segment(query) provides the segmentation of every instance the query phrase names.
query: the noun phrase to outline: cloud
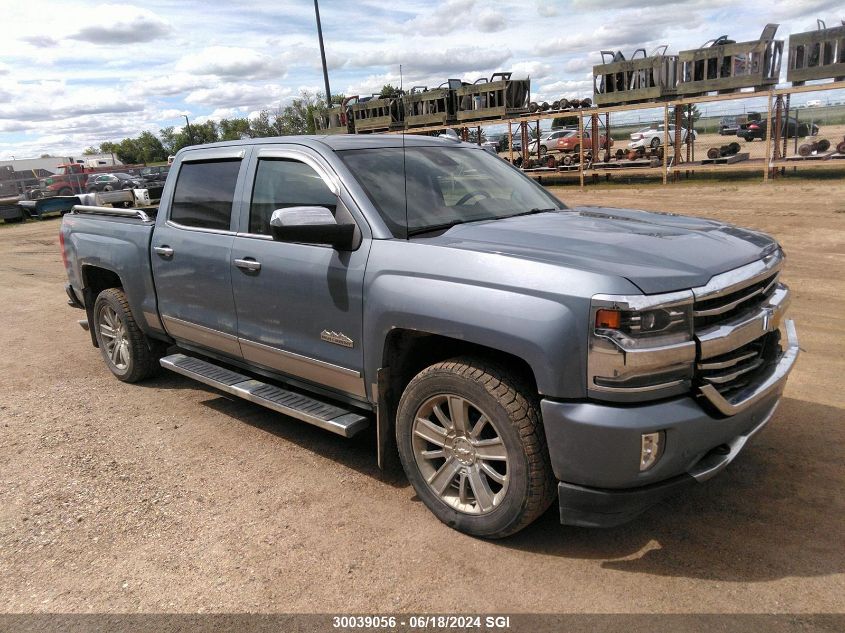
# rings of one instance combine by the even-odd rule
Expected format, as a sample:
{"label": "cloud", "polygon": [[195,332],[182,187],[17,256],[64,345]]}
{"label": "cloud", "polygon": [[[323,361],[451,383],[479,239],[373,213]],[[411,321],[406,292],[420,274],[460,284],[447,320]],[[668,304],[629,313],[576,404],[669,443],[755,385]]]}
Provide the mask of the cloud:
{"label": "cloud", "polygon": [[56,39],[46,34],[35,34],[32,35],[21,37],[21,40],[40,48],[47,48],[56,46],[60,42]]}
{"label": "cloud", "polygon": [[18,83],[10,88],[16,94],[25,94],[26,98],[13,101],[0,105],[0,121],[18,121],[30,124],[49,121],[60,121],[88,115],[95,115],[111,113],[130,113],[144,110],[144,106],[136,100],[129,98],[117,89],[101,89],[95,92],[82,87],[74,87],[69,89],[63,80],[36,82]]}
{"label": "cloud", "polygon": [[151,11],[130,5],[121,5],[103,4],[91,10],[89,16],[89,24],[81,28],[75,33],[68,38],[96,44],[124,44],[149,42],[164,37],[172,31],[171,25]]}
{"label": "cloud", "polygon": [[542,17],[552,17],[558,15],[557,9],[554,4],[546,0],[540,0],[536,3],[537,13]]}
{"label": "cloud", "polygon": [[[841,0],[791,0],[787,3],[774,3],[771,8],[772,19],[783,20],[824,17],[827,12],[834,12],[835,17],[839,17],[837,14],[842,12],[842,4]],[[838,20],[834,21],[830,20],[827,21],[829,26],[837,26]]]}
{"label": "cloud", "polygon": [[185,99],[186,103],[206,106],[245,109],[257,107],[262,108],[277,102],[281,99],[292,95],[292,89],[275,84],[254,85],[246,83],[227,82],[208,88],[197,89],[189,93]]}
{"label": "cloud", "polygon": [[554,72],[554,67],[546,62],[538,61],[531,61],[527,62],[518,62],[510,65],[509,69],[513,74],[514,79],[530,77],[533,80],[541,80],[551,76]]}
{"label": "cloud", "polygon": [[[594,64],[588,56],[572,58],[563,65],[563,70],[568,73],[577,73],[589,69],[591,69]],[[597,60],[595,63],[599,63]]]}
{"label": "cloud", "polygon": [[499,32],[505,29],[507,25],[504,15],[497,11],[485,10],[478,15],[477,19],[472,22],[472,25],[482,32],[487,33]]}
{"label": "cloud", "polygon": [[[645,46],[663,37],[673,29],[677,28],[677,16],[670,12],[659,10],[644,9],[635,11],[626,12],[624,20],[617,20],[609,24],[603,24],[593,31],[582,31],[569,36],[554,38],[540,43],[537,47],[537,51],[540,55],[547,56],[564,53],[578,53],[585,55],[587,51],[595,51],[601,49],[619,49]],[[689,19],[694,20],[695,16],[690,14]]]}
{"label": "cloud", "polygon": [[435,8],[427,10],[404,23],[404,31],[409,34],[432,35],[444,35],[460,29],[464,29],[473,22],[470,14],[476,3],[476,0],[448,0]]}
{"label": "cloud", "polygon": [[350,57],[345,66],[353,68],[385,67],[403,65],[403,74],[415,81],[414,77],[429,74],[464,74],[474,70],[498,70],[511,56],[510,50],[500,46],[494,47],[481,47],[430,49],[424,50],[405,50],[398,48],[386,50],[369,50]]}
{"label": "cloud", "polygon": [[181,72],[145,77],[140,77],[139,81],[135,82],[130,90],[133,95],[142,98],[149,98],[153,96],[175,96],[185,94],[192,90],[209,85],[208,79],[198,75]]}
{"label": "cloud", "polygon": [[500,11],[489,8],[479,9],[477,0],[447,0],[432,8],[430,4],[416,16],[404,22],[401,26],[401,30],[406,34],[412,36],[442,36],[458,31],[467,31],[474,30],[484,33],[490,33],[502,31],[507,27],[507,21],[505,17]]}
{"label": "cloud", "polygon": [[195,53],[188,54],[176,64],[176,69],[182,72],[203,75],[212,75],[224,78],[251,79],[266,79],[275,78],[280,79],[284,77],[286,70],[284,65],[278,57],[272,57],[248,48],[225,46],[212,46]]}

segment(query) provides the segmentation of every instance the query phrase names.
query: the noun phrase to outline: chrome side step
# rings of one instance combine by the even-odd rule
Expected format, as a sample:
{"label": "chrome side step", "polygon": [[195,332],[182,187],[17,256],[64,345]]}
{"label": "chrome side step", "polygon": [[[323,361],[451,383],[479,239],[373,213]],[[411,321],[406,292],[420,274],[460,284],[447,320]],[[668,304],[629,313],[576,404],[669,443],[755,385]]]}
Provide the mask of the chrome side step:
{"label": "chrome side step", "polygon": [[369,425],[367,417],[335,405],[331,404],[263,382],[224,368],[207,361],[177,353],[163,358],[159,361],[162,367],[196,380],[230,394],[346,437],[351,437]]}

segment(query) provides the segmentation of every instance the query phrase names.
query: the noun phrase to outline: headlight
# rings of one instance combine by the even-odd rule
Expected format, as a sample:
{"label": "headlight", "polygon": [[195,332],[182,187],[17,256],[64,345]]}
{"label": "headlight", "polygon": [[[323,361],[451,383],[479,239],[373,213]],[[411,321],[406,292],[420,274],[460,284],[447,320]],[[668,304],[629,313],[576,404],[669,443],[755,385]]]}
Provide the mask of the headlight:
{"label": "headlight", "polygon": [[588,360],[588,391],[595,397],[618,401],[662,397],[681,393],[689,389],[695,360],[695,346],[692,327],[692,311],[693,295],[691,290],[655,296],[629,296],[597,295],[592,298],[590,338]]}

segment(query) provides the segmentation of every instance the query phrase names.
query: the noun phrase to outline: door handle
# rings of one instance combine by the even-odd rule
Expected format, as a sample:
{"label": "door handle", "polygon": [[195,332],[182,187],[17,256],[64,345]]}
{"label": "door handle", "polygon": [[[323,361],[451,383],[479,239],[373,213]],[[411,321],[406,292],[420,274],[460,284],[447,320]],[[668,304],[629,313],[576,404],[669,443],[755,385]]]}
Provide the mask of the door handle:
{"label": "door handle", "polygon": [[237,259],[233,260],[234,265],[246,271],[254,272],[258,272],[261,268],[261,263],[251,258],[244,258],[242,259]]}
{"label": "door handle", "polygon": [[158,246],[153,248],[154,252],[164,258],[168,258],[173,257],[174,251],[171,247],[167,246]]}

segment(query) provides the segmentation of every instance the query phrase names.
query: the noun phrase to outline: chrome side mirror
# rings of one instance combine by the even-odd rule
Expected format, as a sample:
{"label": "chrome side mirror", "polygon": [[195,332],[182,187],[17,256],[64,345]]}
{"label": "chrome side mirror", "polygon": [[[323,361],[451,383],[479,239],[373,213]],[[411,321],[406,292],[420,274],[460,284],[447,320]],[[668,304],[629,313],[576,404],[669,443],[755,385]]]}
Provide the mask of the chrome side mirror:
{"label": "chrome side mirror", "polygon": [[278,209],[272,212],[270,222],[271,233],[274,240],[283,242],[328,245],[338,250],[349,250],[353,244],[355,226],[351,224],[338,224],[333,214],[328,208],[320,206],[298,206]]}

